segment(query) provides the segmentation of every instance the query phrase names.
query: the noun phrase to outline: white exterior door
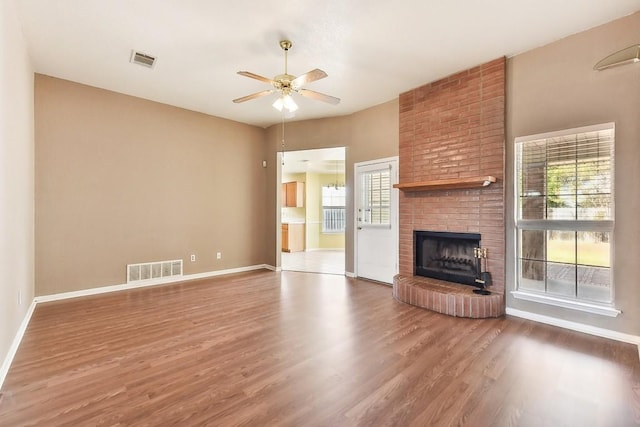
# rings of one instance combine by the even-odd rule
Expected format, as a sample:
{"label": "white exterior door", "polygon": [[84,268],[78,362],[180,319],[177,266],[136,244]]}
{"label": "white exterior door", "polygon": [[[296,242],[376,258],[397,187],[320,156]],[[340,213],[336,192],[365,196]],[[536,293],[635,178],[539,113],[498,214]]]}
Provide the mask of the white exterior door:
{"label": "white exterior door", "polygon": [[398,269],[398,190],[391,186],[398,182],[398,158],[389,158],[375,161],[355,164],[355,183],[356,213],[355,224],[356,276],[391,284]]}

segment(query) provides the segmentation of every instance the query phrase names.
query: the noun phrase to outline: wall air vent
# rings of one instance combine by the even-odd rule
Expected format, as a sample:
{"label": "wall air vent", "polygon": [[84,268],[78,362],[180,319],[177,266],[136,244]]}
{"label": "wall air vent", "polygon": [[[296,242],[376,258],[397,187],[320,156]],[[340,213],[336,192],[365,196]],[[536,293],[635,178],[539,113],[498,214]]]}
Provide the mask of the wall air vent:
{"label": "wall air vent", "polygon": [[131,55],[130,62],[136,64],[150,68],[154,68],[153,67],[156,61],[156,57],[140,52],[132,50]]}
{"label": "wall air vent", "polygon": [[134,264],[127,264],[127,283],[150,280],[183,275],[183,262],[180,258],[179,260],[174,260],[154,262]]}

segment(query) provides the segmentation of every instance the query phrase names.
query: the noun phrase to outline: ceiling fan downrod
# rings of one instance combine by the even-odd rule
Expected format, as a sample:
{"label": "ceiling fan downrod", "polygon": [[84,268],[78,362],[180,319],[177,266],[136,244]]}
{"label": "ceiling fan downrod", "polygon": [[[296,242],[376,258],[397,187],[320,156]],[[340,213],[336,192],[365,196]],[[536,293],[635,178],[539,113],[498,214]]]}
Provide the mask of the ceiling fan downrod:
{"label": "ceiling fan downrod", "polygon": [[284,74],[287,75],[288,73],[288,51],[292,46],[292,42],[288,40],[281,40],[280,43],[281,48],[285,51],[285,70]]}

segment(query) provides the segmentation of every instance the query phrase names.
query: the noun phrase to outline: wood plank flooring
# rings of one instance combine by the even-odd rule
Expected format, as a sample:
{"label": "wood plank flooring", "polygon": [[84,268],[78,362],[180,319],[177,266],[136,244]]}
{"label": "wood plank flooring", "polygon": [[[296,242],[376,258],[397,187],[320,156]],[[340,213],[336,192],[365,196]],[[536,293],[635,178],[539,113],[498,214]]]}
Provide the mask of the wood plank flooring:
{"label": "wood plank flooring", "polygon": [[38,305],[0,393],[0,426],[132,426],[239,426],[450,426],[640,426],[640,365],[638,347],[515,318],[483,319],[461,319],[434,313],[392,300],[390,287],[335,275],[261,271],[180,284],[139,289]]}

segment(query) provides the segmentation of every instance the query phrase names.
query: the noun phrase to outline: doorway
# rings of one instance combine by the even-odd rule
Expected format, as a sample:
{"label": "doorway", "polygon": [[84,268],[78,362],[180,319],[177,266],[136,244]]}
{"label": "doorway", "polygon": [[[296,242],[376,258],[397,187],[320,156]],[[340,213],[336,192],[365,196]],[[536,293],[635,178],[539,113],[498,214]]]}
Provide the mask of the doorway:
{"label": "doorway", "polygon": [[282,230],[281,265],[282,270],[345,275],[345,241],[346,213],[345,147],[331,148],[285,152],[281,173],[281,225]]}
{"label": "doorway", "polygon": [[393,284],[393,277],[398,273],[398,190],[393,188],[393,184],[398,183],[398,157],[389,158],[355,164],[355,201],[356,205],[355,232],[355,263],[357,276],[389,284]]}

